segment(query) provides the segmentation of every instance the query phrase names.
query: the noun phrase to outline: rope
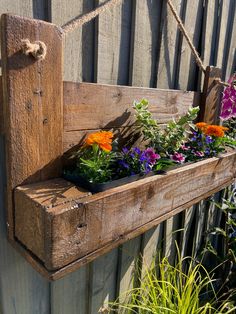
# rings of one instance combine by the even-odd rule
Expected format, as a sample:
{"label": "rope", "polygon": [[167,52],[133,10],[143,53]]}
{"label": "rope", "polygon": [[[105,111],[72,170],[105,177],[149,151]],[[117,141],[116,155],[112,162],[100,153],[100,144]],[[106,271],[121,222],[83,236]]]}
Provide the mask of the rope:
{"label": "rope", "polygon": [[75,17],[75,18],[70,21],[62,26],[62,29],[64,33],[65,34],[72,31],[76,28],[85,24],[89,22],[100,14],[104,12],[110,8],[119,4],[124,0],[110,0],[105,3],[101,5],[94,10],[84,15]]}
{"label": "rope", "polygon": [[31,43],[29,39],[23,39],[22,41],[21,39],[22,45],[22,52],[26,55],[31,55],[37,60],[44,60],[46,56],[47,50],[47,48],[44,42],[38,41]]}
{"label": "rope", "polygon": [[[62,30],[64,34],[66,34],[83,25],[89,22],[99,15],[99,14],[103,13],[112,7],[121,4],[123,0],[109,0],[92,11],[86,14],[81,16],[81,15],[76,17],[62,26]],[[196,62],[199,67],[205,74],[206,68],[203,63],[187,31],[184,26],[183,22],[175,9],[171,0],[167,0],[167,4],[168,4],[173,15],[177,22],[179,28],[181,32],[185,38],[195,58]],[[31,54],[33,56],[38,60],[44,60],[46,55],[47,49],[46,44],[40,41],[35,41],[34,43],[30,43],[29,39],[23,39],[22,42],[22,49],[23,53],[27,55]],[[217,79],[214,81],[218,84],[225,86],[231,86],[227,83],[220,80],[222,79]]]}
{"label": "rope", "polygon": [[186,30],[180,17],[175,9],[171,0],[167,0],[167,2],[177,22],[178,26],[182,33],[188,43],[191,50],[196,60],[196,62],[201,70],[205,73],[206,71],[206,69],[193,43],[192,42],[190,37]]}
{"label": "rope", "polygon": [[215,82],[220,85],[227,87],[230,87],[232,85],[228,83],[223,81],[219,78],[214,80],[216,81]]}

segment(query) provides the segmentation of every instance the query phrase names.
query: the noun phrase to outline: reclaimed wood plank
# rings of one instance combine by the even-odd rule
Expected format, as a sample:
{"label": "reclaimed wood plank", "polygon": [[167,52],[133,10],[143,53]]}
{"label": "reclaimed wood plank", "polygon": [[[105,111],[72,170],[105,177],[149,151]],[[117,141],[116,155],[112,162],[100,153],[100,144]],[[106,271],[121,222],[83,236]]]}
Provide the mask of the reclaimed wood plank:
{"label": "reclaimed wood plank", "polygon": [[[7,173],[7,197],[9,237],[14,240],[14,228],[12,200],[12,192],[15,187],[20,184],[44,179],[54,176],[60,172],[60,165],[57,158],[62,154],[62,43],[61,34],[58,28],[54,25],[43,22],[6,14],[2,16],[1,20],[2,26],[2,41],[3,83],[3,91],[4,119],[6,139]],[[44,60],[36,62],[31,56],[26,56],[21,53],[21,39],[29,38],[32,41],[41,39],[47,46],[48,52],[47,56]],[[55,71],[48,70],[53,62]],[[18,25],[17,29],[14,25]]]}
{"label": "reclaimed wood plank", "polygon": [[160,123],[165,123],[173,118],[176,118],[185,114],[191,104],[197,105],[199,98],[199,93],[193,92],[188,92],[177,90],[162,90],[151,88],[144,88],[112,85],[100,84],[64,82],[64,130],[67,131],[119,127],[132,125],[135,121],[134,112],[132,108],[134,100],[138,101],[144,98],[148,99],[150,106],[150,110]]}
{"label": "reclaimed wood plank", "polygon": [[220,107],[221,97],[223,90],[223,86],[219,84],[217,84],[215,80],[220,79],[221,77],[221,69],[211,66],[207,66],[206,72],[205,75],[203,91],[201,102],[199,117],[200,121],[203,121],[210,124],[219,124],[219,119]]}
{"label": "reclaimed wood plank", "polygon": [[[90,196],[72,185],[70,187],[73,191],[68,197],[64,194],[56,192],[54,197],[55,188],[53,179],[52,188],[47,188],[48,182],[18,187],[15,194],[16,208],[16,220],[22,208],[21,204],[24,203],[25,213],[24,239],[19,230],[17,234],[18,239],[38,256],[41,252],[36,245],[42,236],[48,249],[44,256],[39,256],[43,261],[48,269],[56,269],[62,267],[78,258],[84,256],[113,241],[118,241],[128,234],[132,233],[134,229],[139,229],[140,234],[144,230],[148,230],[145,226],[151,221],[172,211],[176,208],[187,206],[191,203],[195,203],[195,198],[203,197],[211,191],[219,188],[227,182],[231,181],[235,176],[235,170],[234,165],[236,154],[235,152],[225,154],[220,158],[213,158],[206,160],[171,171],[166,175],[158,175],[143,179],[132,183]],[[27,219],[36,210],[32,208],[33,203],[37,206],[41,214],[38,219],[44,220],[45,232],[36,232],[40,238],[36,238],[33,230],[38,226],[39,222],[30,222],[31,228]],[[65,186],[64,190],[68,191],[68,183],[61,180],[60,184]],[[29,206],[25,201],[29,199]],[[30,242],[34,237],[34,244]],[[59,198],[59,204],[55,198]]]}
{"label": "reclaimed wood plank", "polygon": [[[201,201],[202,197],[206,198],[215,193],[219,191],[219,189],[215,188],[208,193],[191,201],[184,205],[184,207],[179,207],[175,210],[164,215],[150,222],[143,227],[141,231],[137,229],[132,232],[132,236],[128,235],[118,239],[114,242],[113,240],[113,247],[121,244],[140,234],[140,232],[143,233],[164,221],[168,220],[169,218],[174,216],[192,205]],[[77,260],[72,263],[53,272],[48,272],[48,277],[51,280],[57,280],[70,273],[73,272],[82,266],[90,262],[109,251],[112,248],[108,245],[89,254],[85,257]],[[219,187],[223,189],[230,185],[234,181],[230,180],[224,184]]]}

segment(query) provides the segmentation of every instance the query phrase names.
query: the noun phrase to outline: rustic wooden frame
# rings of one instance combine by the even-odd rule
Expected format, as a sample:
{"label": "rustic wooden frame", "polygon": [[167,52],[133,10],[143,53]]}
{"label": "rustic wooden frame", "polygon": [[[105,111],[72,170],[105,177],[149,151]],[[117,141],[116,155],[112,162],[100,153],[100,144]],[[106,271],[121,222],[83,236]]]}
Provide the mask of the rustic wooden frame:
{"label": "rustic wooden frame", "polygon": [[[172,117],[182,115],[192,103],[198,103],[201,99],[201,115],[205,122],[216,122],[219,108],[220,88],[214,80],[220,76],[220,69],[208,67],[204,83],[204,89],[202,93],[95,84],[62,82],[62,35],[60,29],[53,24],[6,14],[1,19],[3,105],[0,110],[1,132],[5,134],[7,185],[6,198],[8,235],[11,242],[41,274],[52,280],[57,279],[74,270],[127,240],[136,236],[202,199],[207,197],[233,182],[236,174],[234,167],[236,154],[232,152],[224,155],[171,171],[165,176],[155,176],[92,196],[87,191],[83,191],[64,180],[55,178],[61,175],[62,155],[81,141],[87,132],[102,128],[107,129],[112,128],[123,135],[130,133],[133,123],[131,104],[134,99],[148,98],[152,112],[163,125]],[[37,61],[31,56],[24,56],[21,50],[21,40],[28,38],[32,41],[41,40],[47,45],[47,55],[45,60]],[[112,223],[107,236],[103,230],[102,222],[104,213],[108,219],[126,218],[121,229],[116,229]],[[171,187],[172,179],[176,186],[179,179],[184,187],[181,194],[175,196]],[[90,227],[88,241],[83,243],[81,234],[86,235]],[[129,201],[129,211],[122,201],[122,197]],[[93,232],[98,232],[99,240],[97,244]],[[73,251],[68,251],[68,245],[73,246]],[[157,205],[157,198],[164,201]],[[69,229],[64,233],[66,223]],[[109,204],[114,204],[111,211]],[[115,206],[116,199],[120,202]],[[134,216],[130,215],[132,209]]]}

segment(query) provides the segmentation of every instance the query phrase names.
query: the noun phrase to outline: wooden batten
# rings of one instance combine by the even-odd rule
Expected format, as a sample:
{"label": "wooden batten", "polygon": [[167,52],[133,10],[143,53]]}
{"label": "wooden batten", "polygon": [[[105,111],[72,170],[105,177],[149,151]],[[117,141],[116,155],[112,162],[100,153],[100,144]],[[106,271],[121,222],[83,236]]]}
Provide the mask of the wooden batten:
{"label": "wooden batten", "polygon": [[[6,166],[7,178],[7,203],[8,219],[7,224],[9,232],[9,237],[14,241],[14,224],[13,191],[15,187],[21,184],[34,182],[57,176],[60,172],[60,162],[59,158],[62,152],[63,117],[62,102],[62,35],[58,27],[52,24],[37,20],[33,20],[8,14],[4,14],[1,18],[1,38],[2,60],[3,98],[3,119],[5,128],[6,142],[6,158],[7,162]],[[32,42],[40,40],[46,44],[47,48],[47,54],[44,60],[38,61],[31,55],[24,55],[22,52],[22,39],[28,39]]]}
{"label": "wooden batten", "polygon": [[219,68],[211,66],[207,66],[205,76],[203,89],[203,93],[201,99],[201,105],[200,120],[210,124],[219,124],[220,103],[222,98],[223,86],[219,84],[216,83],[217,80],[222,78],[221,77],[222,72]]}

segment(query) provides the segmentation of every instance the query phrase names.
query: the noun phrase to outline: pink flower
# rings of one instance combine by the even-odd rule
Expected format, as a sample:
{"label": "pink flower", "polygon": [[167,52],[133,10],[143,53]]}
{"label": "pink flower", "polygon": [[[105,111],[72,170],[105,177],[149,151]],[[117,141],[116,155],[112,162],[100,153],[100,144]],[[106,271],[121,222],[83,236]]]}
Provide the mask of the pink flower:
{"label": "pink flower", "polygon": [[176,152],[172,155],[170,155],[171,160],[172,160],[178,163],[184,163],[185,159],[185,156],[181,153]]}
{"label": "pink flower", "polygon": [[198,151],[194,152],[194,155],[198,157],[204,157],[204,152],[203,152]]}
{"label": "pink flower", "polygon": [[228,81],[228,84],[229,82],[230,86],[226,87],[223,94],[221,105],[221,111],[220,118],[223,120],[227,120],[231,118],[236,117],[236,87],[235,83],[236,77],[236,72]]}
{"label": "pink flower", "polygon": [[184,145],[183,144],[180,148],[185,151],[191,150],[190,149],[190,147],[188,147]]}

